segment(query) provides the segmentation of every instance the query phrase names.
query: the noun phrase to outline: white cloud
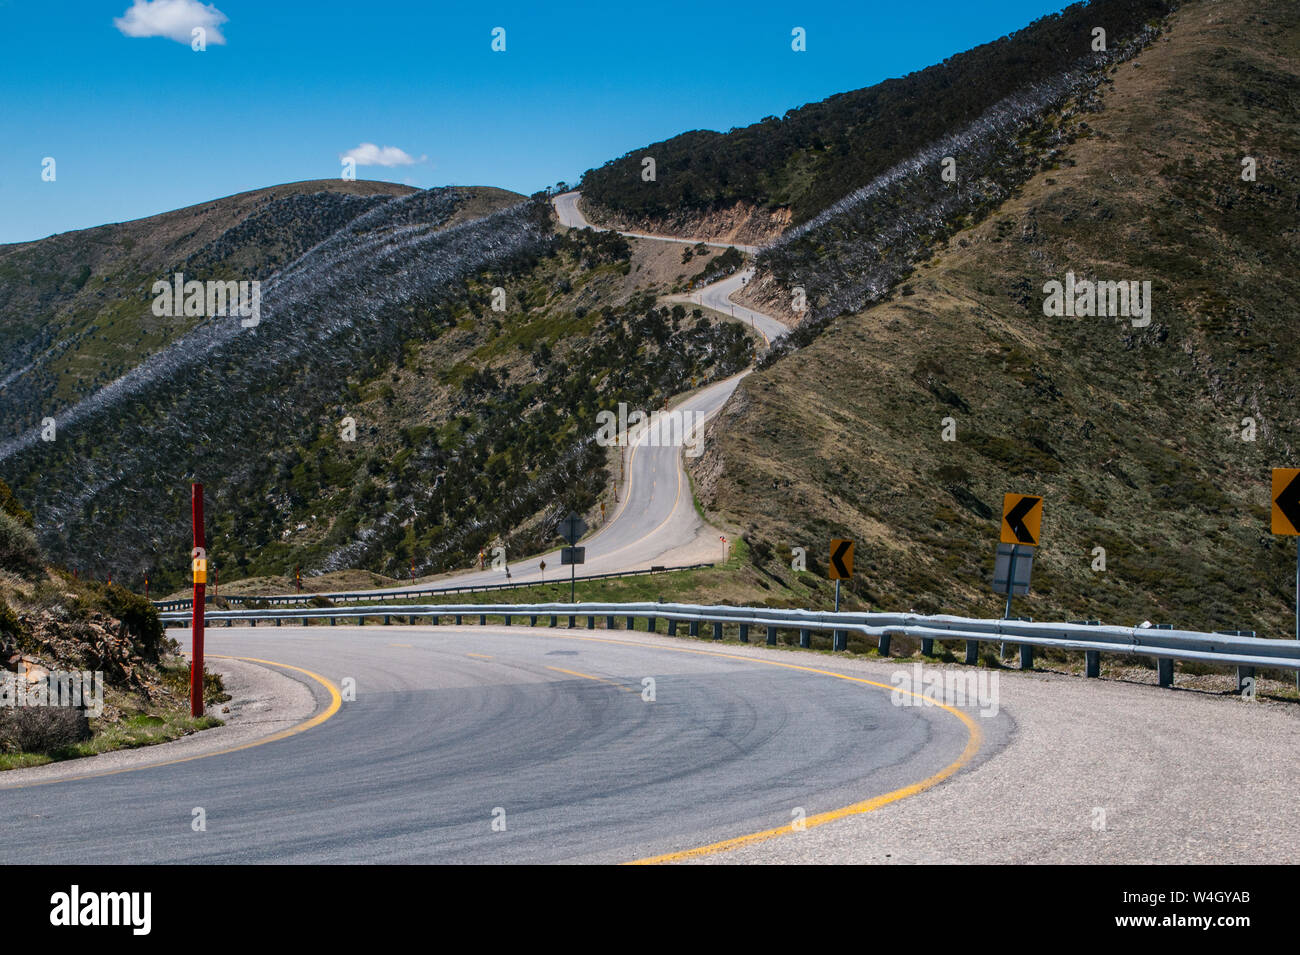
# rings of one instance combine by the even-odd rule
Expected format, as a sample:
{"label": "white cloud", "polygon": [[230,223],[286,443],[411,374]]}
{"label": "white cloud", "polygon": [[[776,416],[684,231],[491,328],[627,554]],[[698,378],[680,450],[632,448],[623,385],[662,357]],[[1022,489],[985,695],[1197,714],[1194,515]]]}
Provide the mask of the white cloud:
{"label": "white cloud", "polygon": [[339,155],[340,160],[353,159],[358,166],[380,166],[389,167],[411,165],[427,161],[427,156],[423,155],[417,160],[400,148],[389,146],[380,147],[372,143],[364,143]]}
{"label": "white cloud", "polygon": [[125,35],[131,37],[164,37],[189,45],[192,40],[192,30],[197,27],[205,29],[207,44],[225,45],[226,40],[219,28],[229,18],[214,6],[194,0],[134,0],[133,4],[122,17],[114,18],[114,25]]}

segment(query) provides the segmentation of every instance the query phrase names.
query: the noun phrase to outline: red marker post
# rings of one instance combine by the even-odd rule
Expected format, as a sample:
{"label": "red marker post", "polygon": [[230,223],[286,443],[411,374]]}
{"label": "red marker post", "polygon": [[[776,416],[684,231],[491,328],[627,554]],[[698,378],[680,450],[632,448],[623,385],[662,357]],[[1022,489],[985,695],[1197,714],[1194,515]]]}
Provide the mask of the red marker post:
{"label": "red marker post", "polygon": [[203,716],[204,630],[204,609],[207,568],[206,552],[204,546],[203,487],[200,483],[192,483],[193,549],[192,553],[193,589],[192,616],[192,656],[190,690],[191,712],[193,717]]}

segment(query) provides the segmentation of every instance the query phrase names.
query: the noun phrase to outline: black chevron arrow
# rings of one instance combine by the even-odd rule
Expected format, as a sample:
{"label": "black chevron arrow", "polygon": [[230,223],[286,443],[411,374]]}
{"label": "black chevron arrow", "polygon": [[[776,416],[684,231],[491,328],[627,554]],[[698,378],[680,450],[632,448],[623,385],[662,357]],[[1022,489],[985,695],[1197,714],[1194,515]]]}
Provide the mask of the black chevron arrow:
{"label": "black chevron arrow", "polygon": [[851,576],[849,570],[843,561],[853,547],[853,542],[848,540],[842,540],[839,545],[831,555],[831,560],[838,574],[842,578],[847,578]]}
{"label": "black chevron arrow", "polygon": [[1020,543],[1035,545],[1036,540],[1023,522],[1024,518],[1041,502],[1042,498],[1025,496],[1019,501],[1005,517],[1006,522]]}
{"label": "black chevron arrow", "polygon": [[1277,497],[1274,502],[1294,528],[1300,531],[1300,475],[1297,475],[1281,492]]}

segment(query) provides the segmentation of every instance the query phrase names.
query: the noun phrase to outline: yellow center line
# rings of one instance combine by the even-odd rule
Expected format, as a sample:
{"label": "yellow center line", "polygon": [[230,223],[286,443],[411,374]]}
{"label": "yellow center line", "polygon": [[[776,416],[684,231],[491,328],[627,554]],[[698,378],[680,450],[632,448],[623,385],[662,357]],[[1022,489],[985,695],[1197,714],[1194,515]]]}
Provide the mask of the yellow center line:
{"label": "yellow center line", "polygon": [[63,782],[71,782],[163,767],[221,755],[225,755],[282,740],[320,725],[335,715],[340,709],[342,700],[339,691],[329,680],[311,671],[287,664],[257,658],[209,654],[214,659],[230,659],[267,665],[295,671],[314,679],[329,692],[331,699],[326,709],[320,713],[294,726],[260,739],[218,750],[144,765],[76,775],[9,786],[0,786],[0,789],[21,789]]}
{"label": "yellow center line", "polygon": [[466,655],[470,657],[481,659],[493,659],[493,656],[474,653],[467,653]]}
{"label": "yellow center line", "polygon": [[388,645],[392,647],[409,648],[413,648],[413,645],[404,643],[391,643]]}
{"label": "yellow center line", "polygon": [[626,692],[635,692],[619,683],[596,676],[579,672],[551,666],[547,666],[547,669],[573,676],[607,684],[615,687]]}

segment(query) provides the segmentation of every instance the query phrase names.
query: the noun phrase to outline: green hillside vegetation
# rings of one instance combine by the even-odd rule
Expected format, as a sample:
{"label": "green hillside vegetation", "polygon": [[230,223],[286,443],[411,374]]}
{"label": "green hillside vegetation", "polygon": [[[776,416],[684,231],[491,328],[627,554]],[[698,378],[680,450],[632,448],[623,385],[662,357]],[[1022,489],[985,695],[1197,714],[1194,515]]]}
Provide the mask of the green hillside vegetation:
{"label": "green hillside vegetation", "polygon": [[[193,327],[199,319],[156,317],[151,312],[153,282],[179,271],[202,280],[263,280],[350,221],[385,199],[418,191],[402,185],[381,182],[316,180],[260,189],[142,219],[60,234],[42,240],[0,246],[0,415],[0,437],[20,431],[113,380]],[[503,189],[465,189],[461,205],[481,216],[522,198]]]}
{"label": "green hillside vegetation", "polygon": [[[603,211],[651,221],[677,215],[684,209],[704,212],[744,202],[767,208],[788,207],[798,225],[935,140],[971,122],[1004,97],[1063,72],[1092,56],[1093,28],[1102,27],[1112,48],[1169,11],[1167,0],[1092,0],[1043,18],[1006,37],[959,54],[919,72],[832,97],[727,133],[697,130],[631,152],[586,173],[581,182],[584,201],[598,219]],[[643,182],[641,161],[646,155],[656,159],[656,182]]]}
{"label": "green hillside vegetation", "polygon": [[[749,363],[754,345],[741,325],[709,322],[694,309],[658,307],[650,294],[621,292],[632,261],[628,244],[617,235],[586,230],[558,238],[554,252],[525,274],[481,275],[466,288],[463,303],[416,311],[426,333],[407,342],[398,358],[346,382],[309,440],[266,449],[275,464],[265,472],[265,486],[249,485],[213,513],[211,554],[234,577],[286,574],[297,564],[314,571],[358,567],[405,578],[412,562],[420,575],[469,566],[481,548],[497,541],[513,556],[536,552],[552,543],[551,518],[571,508],[588,512],[609,488],[604,451],[592,442],[598,412],[626,400],[630,407],[657,408],[697,377],[700,383],[733,374]],[[491,310],[492,288],[507,289],[506,311]],[[356,442],[340,440],[342,418],[357,422]]]}
{"label": "green hillside vegetation", "polygon": [[[1269,535],[1269,467],[1297,464],[1294,304],[1299,296],[1300,128],[1300,11],[1288,1],[1188,3],[1169,19],[1167,37],[1117,70],[1084,134],[1065,148],[1056,168],[1033,177],[985,222],[956,234],[882,305],[832,321],[818,339],[746,379],[715,430],[716,441],[693,467],[702,502],[748,532],[754,557],[765,569],[787,568],[792,545],[823,556],[832,536],[857,539],[857,578],[849,589],[853,605],[996,616],[1003,608],[989,586],[1003,493],[1044,494],[1045,516],[1031,595],[1017,602],[1017,612],[1040,618],[1166,623],[1201,629],[1248,629],[1270,637],[1291,637],[1295,540]],[[1150,326],[1138,328],[1125,318],[1045,316],[1043,285],[1068,273],[1095,280],[1151,280],[1155,305]],[[1245,156],[1258,162],[1258,181],[1241,179]],[[941,439],[946,418],[956,426],[956,441]],[[1105,571],[1093,570],[1097,546],[1105,549]]]}

